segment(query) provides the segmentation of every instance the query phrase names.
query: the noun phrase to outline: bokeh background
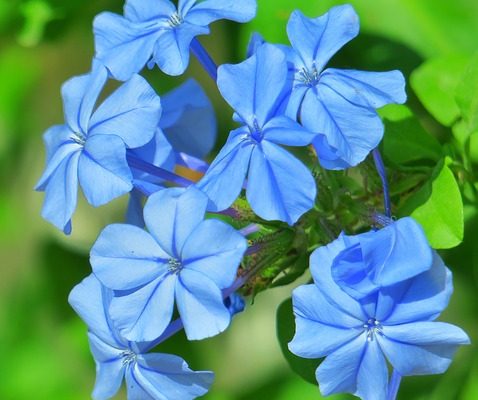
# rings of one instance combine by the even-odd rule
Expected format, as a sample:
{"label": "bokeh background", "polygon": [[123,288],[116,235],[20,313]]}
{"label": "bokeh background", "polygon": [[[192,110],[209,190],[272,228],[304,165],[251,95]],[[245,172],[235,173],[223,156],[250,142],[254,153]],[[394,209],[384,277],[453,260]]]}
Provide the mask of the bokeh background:
{"label": "bokeh background", "polygon": [[[63,121],[60,88],[65,79],[88,71],[93,53],[92,18],[104,9],[121,13],[122,0],[0,0],[0,400],[77,400],[89,398],[94,381],[94,364],[88,349],[85,326],[68,306],[67,297],[71,288],[90,272],[88,251],[102,227],[108,223],[122,221],[126,201],[123,197],[107,207],[92,209],[82,200],[73,221],[75,231],[71,237],[64,236],[39,217],[43,195],[32,190],[41,173],[45,156],[41,137],[46,128]],[[423,63],[436,60],[450,72],[431,79],[429,91],[453,88],[462,64],[478,50],[478,2],[471,0],[351,0],[361,18],[361,36],[346,46],[332,62],[336,65],[369,70],[401,69],[407,77]],[[188,344],[181,335],[164,344],[164,351],[183,355],[193,369],[212,369],[217,377],[211,392],[204,398],[214,400],[304,400],[321,398],[317,387],[304,381],[290,370],[276,339],[275,314],[278,305],[290,295],[293,285],[261,293],[242,315],[237,317],[227,332],[213,339]],[[321,15],[331,6],[342,2],[326,0],[258,0],[259,12],[257,19],[244,27],[221,21],[213,25],[212,35],[201,40],[219,63],[238,62],[244,57],[247,41],[252,31],[260,31],[268,41],[286,42],[285,26],[290,12],[297,7],[310,16]],[[465,237],[461,245],[442,254],[455,275],[455,293],[443,319],[461,326],[469,333],[474,343],[478,340],[478,222],[475,209],[469,206],[465,211]],[[450,370],[443,376],[406,378],[398,399],[478,400],[478,354],[474,344],[460,350]],[[192,75],[203,85],[213,101],[217,112],[222,143],[230,125],[231,111],[220,98],[215,87],[194,60],[185,77],[174,79],[166,77],[157,70],[147,72],[146,76],[160,95]],[[409,104],[423,125],[443,144],[454,140],[447,122],[426,110],[409,87]],[[350,399],[351,396],[332,396],[333,399]]]}

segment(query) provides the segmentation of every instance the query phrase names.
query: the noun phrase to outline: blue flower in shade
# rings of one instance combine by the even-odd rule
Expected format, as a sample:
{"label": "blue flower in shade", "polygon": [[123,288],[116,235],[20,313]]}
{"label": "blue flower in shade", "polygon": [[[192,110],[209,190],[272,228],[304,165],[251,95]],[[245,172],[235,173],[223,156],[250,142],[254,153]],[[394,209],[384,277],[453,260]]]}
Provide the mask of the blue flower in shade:
{"label": "blue flower in shade", "polygon": [[180,75],[185,71],[189,63],[189,50],[196,36],[209,34],[209,24],[220,19],[226,19],[238,22],[247,22],[255,16],[256,10],[256,0],[179,0],[177,8],[170,0],[128,0],[125,5],[124,12],[124,17],[108,12],[98,15],[94,22],[95,43],[97,56],[108,68],[116,79],[123,80],[129,79],[131,75],[138,72],[151,60],[151,64],[156,63],[162,71],[170,75]]}
{"label": "blue flower in shade", "polygon": [[132,175],[126,160],[126,149],[142,146],[152,139],[161,115],[161,105],[159,97],[143,78],[136,75],[120,87],[94,110],[99,95],[108,77],[107,70],[96,61],[90,74],[73,78],[66,82],[62,88],[66,124],[52,127],[43,135],[47,151],[47,163],[46,168],[35,189],[46,192],[42,216],[66,233],[71,233],[71,218],[76,207],[78,186],[79,183],[88,202],[95,207],[106,203],[132,189]]}
{"label": "blue flower in shade", "polygon": [[267,220],[280,220],[292,224],[305,212],[312,208],[316,194],[316,184],[308,168],[279,145],[294,146],[304,146],[312,142],[316,135],[301,127],[297,122],[277,113],[284,96],[284,91],[287,84],[287,66],[285,58],[281,51],[271,45],[266,44],[259,47],[255,54],[244,62],[237,65],[222,65],[218,71],[218,86],[222,95],[235,111],[235,118],[244,125],[231,132],[225,145],[214,160],[203,179],[196,185],[210,197],[212,210],[222,210],[230,206],[240,194],[247,174],[246,194],[248,201],[256,214]]}
{"label": "blue flower in shade", "polygon": [[140,343],[128,342],[114,326],[108,314],[108,310],[112,297],[112,292],[103,286],[94,275],[90,275],[74,288],[69,297],[70,304],[85,322],[89,329],[88,334],[91,351],[95,360],[97,374],[95,387],[91,397],[96,400],[110,399],[117,393],[124,379],[126,380],[127,396],[128,400],[149,400],[160,399],[164,400],[193,399],[203,395],[207,392],[214,378],[214,373],[206,371],[192,371],[183,359],[174,355],[154,353],[147,354],[151,343]]}
{"label": "blue flower in shade", "polygon": [[171,320],[175,303],[189,340],[198,340],[218,334],[228,327],[231,316],[223,301],[222,290],[231,287],[236,277],[238,266],[247,247],[247,242],[243,236],[227,224],[214,219],[204,219],[208,198],[193,186],[188,189],[165,189],[150,196],[144,208],[144,220],[149,233],[135,226],[127,225],[111,225],[105,228],[92,248],[90,258],[94,273],[105,286],[115,291],[110,308],[111,317],[123,336],[129,340],[138,341],[150,341],[159,337]]}
{"label": "blue flower in shade", "polygon": [[[323,395],[344,392],[352,393],[364,399],[386,400],[388,386],[388,372],[386,359],[401,376],[443,373],[447,369],[458,346],[469,343],[469,338],[459,327],[441,322],[433,322],[446,307],[452,292],[452,280],[451,273],[436,252],[428,269],[411,278],[383,287],[360,300],[349,295],[345,285],[347,280],[341,281],[340,287],[335,280],[333,270],[336,260],[350,245],[346,236],[342,235],[332,243],[314,251],[309,262],[314,284],[299,286],[293,293],[293,303],[296,320],[296,333],[288,348],[298,356],[315,359],[326,357],[315,373]],[[409,273],[407,263],[416,264],[414,259],[416,255],[413,240],[415,234],[411,230],[408,241],[410,245],[406,252],[409,258],[392,253],[390,265],[378,263],[377,268],[388,272],[383,277],[386,281],[392,274],[389,268],[405,269],[405,275]],[[376,247],[382,246],[381,236],[377,236]],[[374,275],[367,271],[365,262],[363,275]]]}
{"label": "blue flower in shade", "polygon": [[329,59],[344,45],[359,33],[359,19],[351,5],[336,6],[323,16],[313,19],[307,18],[299,11],[293,12],[288,22],[287,31],[292,47],[280,46],[288,56],[293,82],[293,87],[287,107],[287,114],[294,118],[298,118],[305,127],[323,135],[318,135],[314,143],[321,165],[329,169],[342,169],[357,165],[379,144],[384,132],[383,125],[375,110],[389,103],[404,103],[406,100],[404,76],[398,71],[382,72],[370,72],[329,68],[324,70]]}

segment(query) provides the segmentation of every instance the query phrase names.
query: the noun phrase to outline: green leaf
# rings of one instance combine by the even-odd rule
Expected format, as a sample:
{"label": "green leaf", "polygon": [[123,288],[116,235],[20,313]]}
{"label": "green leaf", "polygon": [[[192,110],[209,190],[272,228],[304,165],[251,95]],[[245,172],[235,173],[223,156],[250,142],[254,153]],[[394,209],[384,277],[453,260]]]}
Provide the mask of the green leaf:
{"label": "green leaf", "polygon": [[468,56],[453,55],[450,56],[432,59],[426,62],[413,72],[410,78],[411,85],[421,102],[437,121],[446,126],[450,126],[457,120],[460,115],[460,110],[454,96],[455,90],[460,82],[463,73],[469,60]]}
{"label": "green leaf", "polygon": [[276,316],[276,329],[277,335],[282,352],[292,370],[297,374],[307,381],[317,386],[317,382],[315,376],[315,371],[320,363],[320,360],[307,359],[301,358],[291,353],[288,348],[288,344],[292,339],[295,333],[295,322],[292,305],[292,299],[290,298],[281,303],[281,304],[278,308]]}
{"label": "green leaf", "polygon": [[422,160],[430,160],[436,162],[443,157],[441,145],[435,138],[425,131],[418,120],[410,111],[406,106],[398,106],[394,105],[385,108],[379,113],[384,117],[385,133],[382,146],[384,155],[387,160],[395,164],[401,165]]}
{"label": "green leaf", "polygon": [[438,164],[433,173],[431,179],[402,206],[400,210],[400,216],[410,215],[421,224],[429,241],[431,246],[436,249],[445,249],[454,247],[461,243],[463,239],[464,227],[464,219],[463,204],[458,184],[452,172],[448,166],[450,159],[445,159]]}
{"label": "green leaf", "polygon": [[456,90],[456,100],[464,120],[467,125],[468,131],[470,133],[478,129],[478,54],[476,54],[468,65],[461,81]]}

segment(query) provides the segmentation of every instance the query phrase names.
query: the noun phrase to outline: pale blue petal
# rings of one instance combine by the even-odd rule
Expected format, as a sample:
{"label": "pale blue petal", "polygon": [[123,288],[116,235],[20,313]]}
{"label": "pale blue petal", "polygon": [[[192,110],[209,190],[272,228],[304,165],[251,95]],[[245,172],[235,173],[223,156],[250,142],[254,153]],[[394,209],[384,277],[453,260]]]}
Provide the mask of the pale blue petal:
{"label": "pale blue petal", "polygon": [[406,324],[395,326],[383,326],[383,336],[378,337],[380,344],[389,361],[401,375],[414,375],[435,374],[445,372],[450,364],[458,346],[469,344],[470,340],[464,331],[453,325],[440,322],[415,322],[417,323]]}
{"label": "pale blue petal", "polygon": [[405,103],[406,99],[405,86],[405,79],[401,71],[375,72],[335,69],[330,68],[324,71],[320,78],[322,83],[332,88],[352,103],[363,107],[367,107],[376,109],[388,104],[396,103],[399,104]]}
{"label": "pale blue petal", "polygon": [[378,341],[374,339],[374,340],[365,342],[364,353],[358,370],[357,379],[357,391],[354,393],[362,399],[381,400],[386,398],[388,391],[388,369],[385,358],[379,345]]}
{"label": "pale blue petal", "polygon": [[434,251],[434,260],[432,268],[425,272],[403,283],[381,291],[377,307],[377,318],[381,321],[386,321],[387,325],[393,325],[400,324],[422,320],[432,320],[438,317],[443,310],[447,307],[453,290],[452,277],[451,271],[446,267],[438,254]]}
{"label": "pale blue petal", "polygon": [[145,389],[140,381],[137,376],[138,372],[138,365],[136,364],[132,367],[128,368],[125,375],[127,394],[127,400],[170,400],[160,397],[153,398]]}
{"label": "pale blue petal", "polygon": [[70,139],[66,138],[64,134],[70,132],[69,130],[64,130],[66,131],[62,131],[62,135],[65,140],[56,148],[54,153],[49,156],[47,162],[46,167],[34,190],[44,191],[48,184],[52,176],[64,162],[68,159],[75,153],[81,151],[81,147],[82,146]]}
{"label": "pale blue petal", "polygon": [[278,220],[286,222],[291,225],[297,222],[298,218],[313,207],[316,195],[316,187],[315,182],[310,172],[305,165],[285,150],[278,146],[263,139],[260,146],[255,147],[252,154],[247,186],[247,198],[255,213],[266,220]]}
{"label": "pale blue petal", "polygon": [[177,306],[188,340],[200,340],[217,335],[225,330],[229,325],[231,319],[231,315],[223,302],[222,293],[215,283],[205,275],[199,272],[188,269],[183,269],[180,273],[176,285],[176,298]]}
{"label": "pale blue petal", "polygon": [[320,391],[324,397],[331,394],[344,392],[355,393],[357,389],[357,377],[363,357],[366,344],[366,339],[364,334],[346,344],[326,357],[316,371],[316,377],[319,384]]}
{"label": "pale blue petal", "polygon": [[198,0],[178,0],[178,11],[180,15],[185,16]]}
{"label": "pale blue petal", "polygon": [[219,211],[228,208],[238,197],[242,189],[248,168],[252,152],[254,147],[243,127],[231,132],[227,142],[216,157],[204,176],[196,185],[202,191],[209,197],[210,201],[208,208],[211,211]]}
{"label": "pale blue petal", "polygon": [[114,224],[106,227],[100,234],[90,252],[90,261],[93,271],[100,281],[107,287],[114,290],[129,290],[137,288],[163,275],[167,270],[167,264],[169,257],[149,234],[142,229],[135,226],[123,224]]}
{"label": "pale blue petal", "polygon": [[230,226],[218,220],[210,219],[202,222],[194,229],[186,240],[181,252],[184,268],[196,271],[207,276],[221,289],[230,288],[236,277],[238,268],[243,255],[247,248],[247,241],[241,234]]}
{"label": "pale blue petal", "polygon": [[144,197],[142,193],[137,189],[133,189],[130,193],[127,209],[125,217],[125,221],[127,224],[136,226],[140,228],[144,228],[145,226],[143,215],[143,201]]}
{"label": "pale blue petal", "polygon": [[144,208],[144,217],[146,225],[148,229],[162,248],[172,257],[179,259],[182,247],[187,238],[196,227],[204,218],[208,199],[201,191],[193,187],[186,189],[167,189],[157,192],[150,196]]}
{"label": "pale blue petal", "polygon": [[305,17],[300,11],[294,11],[291,15],[287,27],[287,31],[290,42],[295,51],[300,55],[304,65],[308,68],[315,67],[319,73],[332,56],[344,45],[357,36],[359,29],[359,18],[351,5],[344,5],[331,8],[328,13],[314,19]]}
{"label": "pale blue petal", "polygon": [[128,340],[135,342],[148,342],[157,339],[163,332],[170,322],[173,314],[175,283],[177,279],[175,275],[168,274],[160,277],[139,289],[131,293],[119,296],[113,298],[111,303],[110,312],[111,317],[122,336]]}
{"label": "pale blue petal", "polygon": [[311,143],[315,139],[316,134],[305,129],[298,123],[285,116],[278,116],[267,122],[263,129],[263,139],[277,144],[281,144],[287,146],[305,146]]}
{"label": "pale blue petal", "polygon": [[94,59],[91,73],[84,75],[72,78],[63,84],[62,89],[62,94],[64,107],[65,119],[72,131],[76,133],[87,134],[89,122],[99,95],[103,88],[108,78],[108,73],[104,66]]}
{"label": "pale blue petal", "polygon": [[294,120],[300,120],[300,111],[304,97],[309,89],[309,87],[305,85],[301,84],[295,84],[292,90],[285,101],[285,109],[284,114],[290,118]]}
{"label": "pale blue petal", "polygon": [[328,144],[337,150],[337,155],[349,165],[354,166],[363,161],[370,151],[378,145],[383,136],[384,129],[381,120],[373,109],[366,108],[357,106],[349,102],[335,91],[324,84],[319,83],[316,90],[309,90],[305,96],[301,111],[301,119],[303,126],[314,132],[321,133],[326,137]]}
{"label": "pale blue petal", "polygon": [[217,126],[215,114],[212,104],[201,86],[194,79],[190,79],[182,85],[162,97],[163,110],[163,114],[161,118],[160,125],[169,141],[177,152],[182,152],[200,158],[204,157],[211,152],[215,144],[217,133]]}
{"label": "pale blue petal", "polygon": [[255,54],[258,48],[265,44],[266,42],[262,35],[258,32],[254,32],[251,36],[251,37],[249,41],[246,55],[247,57],[248,58]]}
{"label": "pale blue petal", "polygon": [[182,358],[174,355],[153,353],[138,356],[138,363],[135,369],[135,376],[145,390],[155,399],[160,398],[175,400],[178,399],[185,400],[194,399],[207,393],[214,379],[214,373],[207,371],[192,371]]}
{"label": "pale blue petal", "polygon": [[116,348],[108,345],[92,333],[88,333],[88,336],[91,350],[96,362],[96,377],[95,386],[91,397],[96,400],[104,400],[109,399],[117,393],[121,386],[125,372],[125,366],[122,361],[122,353],[127,349],[123,348]]}
{"label": "pale blue petal", "polygon": [[218,70],[218,87],[223,97],[240,117],[252,129],[262,128],[267,121],[273,116],[280,102],[287,79],[288,72],[285,57],[281,50],[272,45],[266,44],[259,48],[254,55],[242,63],[235,65],[221,65]]}
{"label": "pale blue petal", "polygon": [[185,19],[190,23],[204,26],[221,19],[225,19],[243,23],[250,21],[255,17],[257,9],[257,0],[205,0],[207,1],[197,2],[186,12]]}
{"label": "pale blue petal", "polygon": [[318,134],[314,140],[313,143],[319,162],[323,168],[333,170],[341,170],[346,169],[352,167],[346,161],[342,160],[338,154],[337,150],[332,147],[328,144],[326,136],[322,134]]}
{"label": "pale blue petal", "polygon": [[167,18],[175,12],[176,12],[176,8],[172,2],[168,0],[127,0],[124,9],[124,16],[129,20],[133,22],[143,22],[162,17],[163,18]]}
{"label": "pale blue petal", "polygon": [[158,25],[153,21],[138,23],[131,22],[121,16],[109,12],[105,12],[100,14],[95,18],[93,26],[95,38],[96,57],[106,66],[115,79],[125,81],[129,79],[136,73],[142,70],[152,55],[155,44],[161,34]]}
{"label": "pale blue petal", "polygon": [[146,80],[138,75],[134,75],[130,80],[125,83],[119,88],[102,103],[95,112],[91,119],[89,130],[89,135],[114,135],[122,138],[128,148],[135,148],[144,145],[152,139],[157,129],[161,115],[161,104],[160,99]]}
{"label": "pale blue petal", "polygon": [[176,76],[183,74],[189,65],[190,51],[190,46],[192,41],[196,36],[201,35],[208,34],[210,30],[206,27],[202,27],[190,24],[185,21],[173,29],[167,29],[162,31],[158,40],[154,48],[154,53],[153,58],[163,72],[169,75]]}
{"label": "pale blue petal", "polygon": [[319,358],[327,355],[355,337],[363,333],[363,321],[354,318],[344,312],[328,302],[317,287],[314,285],[304,285],[297,288],[293,291],[293,302],[296,326],[296,332],[294,338],[289,344],[289,349],[295,354],[305,358]]}
{"label": "pale blue petal", "polygon": [[116,198],[131,191],[133,187],[132,182],[132,174],[126,160],[126,150],[123,141],[119,137],[112,135],[96,135],[89,138],[86,142],[79,160],[78,173],[79,181],[85,196],[89,203],[95,207],[103,205]]}
{"label": "pale blue petal", "polygon": [[46,151],[46,163],[48,164],[51,159],[56,152],[59,147],[68,142],[72,141],[72,136],[74,132],[66,125],[55,125],[46,130],[43,136],[43,139]]}
{"label": "pale blue petal", "polygon": [[124,346],[114,333],[107,312],[111,295],[107,293],[108,289],[103,286],[94,274],[91,274],[80,283],[73,288],[68,298],[69,303],[75,311],[86,324],[92,334],[98,337],[103,342],[115,348],[120,348]]}
{"label": "pale blue petal", "polygon": [[48,183],[45,188],[45,197],[41,215],[47,220],[67,234],[71,233],[71,218],[76,208],[77,203],[78,183],[78,165],[81,152],[78,151],[73,153],[67,158],[63,160],[48,179]]}
{"label": "pale blue petal", "polygon": [[367,321],[367,316],[364,312],[359,302],[348,295],[337,285],[332,276],[331,267],[334,261],[335,257],[349,245],[347,241],[349,239],[342,233],[339,238],[325,246],[320,247],[313,252],[310,258],[310,270],[315,283],[331,304],[333,304],[344,312],[360,320]]}

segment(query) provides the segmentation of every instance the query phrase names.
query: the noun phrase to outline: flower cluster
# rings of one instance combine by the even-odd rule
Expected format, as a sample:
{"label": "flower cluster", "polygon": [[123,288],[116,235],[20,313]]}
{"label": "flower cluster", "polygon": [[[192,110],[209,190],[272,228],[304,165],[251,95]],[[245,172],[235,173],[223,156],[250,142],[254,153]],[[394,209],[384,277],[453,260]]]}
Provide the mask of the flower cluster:
{"label": "flower cluster", "polygon": [[[236,313],[244,310],[244,301],[236,292],[269,263],[282,273],[290,258],[307,256],[308,247],[296,247],[297,240],[280,242],[281,233],[298,232],[297,221],[314,211],[317,197],[317,182],[309,167],[288,149],[312,146],[323,169],[344,169],[358,165],[377,147],[385,132],[376,108],[406,101],[404,77],[399,71],[371,72],[325,68],[331,56],[359,33],[359,18],[351,6],[340,6],[315,19],[294,11],[286,27],[291,46],[267,43],[256,33],[250,42],[247,59],[239,64],[217,66],[196,37],[209,33],[209,23],[222,19],[246,23],[256,15],[256,0],[179,0],[177,6],[168,0],[126,0],[123,16],[106,12],[97,16],[94,23],[96,53],[90,73],[67,81],[62,88],[66,124],[50,128],[44,135],[48,162],[36,189],[46,192],[42,216],[69,235],[80,186],[88,202],[95,208],[129,192],[130,198],[125,224],[108,225],[100,234],[89,254],[93,273],[71,291],[70,303],[88,326],[90,346],[97,365],[97,380],[92,397],[105,400],[115,395],[125,378],[129,399],[193,399],[208,392],[214,373],[191,371],[185,361],[176,356],[149,352],[183,327],[188,340],[200,340],[225,331]],[[385,357],[400,375],[444,372],[457,346],[469,342],[465,333],[453,326],[433,321],[445,307],[451,293],[451,275],[413,220],[405,218],[376,231],[353,236],[344,235],[312,253],[310,269],[315,283],[295,289],[293,297],[298,329],[290,350],[305,358],[327,357],[316,372],[323,394],[347,391],[366,399],[385,399],[389,379]],[[216,121],[211,103],[197,82],[190,80],[160,98],[140,74],[143,68],[156,66],[167,75],[180,75],[187,69],[191,51],[217,84],[218,91],[233,110],[233,119],[238,124],[210,165],[205,159],[216,144]],[[99,105],[98,99],[109,78],[123,83]],[[240,220],[241,232],[214,216],[220,214]],[[269,237],[249,247],[245,236],[258,233]],[[321,230],[311,217],[312,223],[299,231],[308,233]],[[269,252],[268,243],[277,240],[280,251]],[[179,175],[180,168],[189,170],[196,180]],[[175,309],[180,318],[172,320]],[[244,212],[244,196],[248,204]]]}

